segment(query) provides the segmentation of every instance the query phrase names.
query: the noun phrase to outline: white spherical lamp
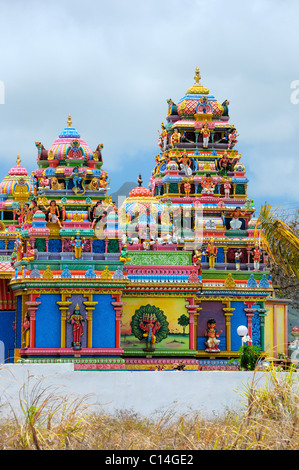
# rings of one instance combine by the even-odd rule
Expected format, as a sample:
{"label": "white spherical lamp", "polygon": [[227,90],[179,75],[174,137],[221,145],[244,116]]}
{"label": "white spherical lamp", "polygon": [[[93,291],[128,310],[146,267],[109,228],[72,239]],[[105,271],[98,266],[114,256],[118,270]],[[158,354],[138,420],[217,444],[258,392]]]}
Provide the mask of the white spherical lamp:
{"label": "white spherical lamp", "polygon": [[238,327],[237,330],[237,334],[241,337],[243,337],[247,335],[248,331],[247,327],[243,325],[242,325]]}

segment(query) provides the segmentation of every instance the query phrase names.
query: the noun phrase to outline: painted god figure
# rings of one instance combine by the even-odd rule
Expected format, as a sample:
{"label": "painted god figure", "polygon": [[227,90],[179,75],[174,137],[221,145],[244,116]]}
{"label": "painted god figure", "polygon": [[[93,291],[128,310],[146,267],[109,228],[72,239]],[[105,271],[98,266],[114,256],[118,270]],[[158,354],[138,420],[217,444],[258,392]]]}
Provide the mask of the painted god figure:
{"label": "painted god figure", "polygon": [[144,332],[143,336],[146,340],[147,349],[153,349],[153,345],[155,344],[156,340],[156,338],[155,333],[159,330],[161,326],[157,319],[153,317],[149,317],[151,318],[144,318],[142,322],[140,322],[139,326]]}
{"label": "painted god figure", "polygon": [[23,258],[24,250],[24,243],[21,237],[22,236],[17,236],[16,240],[15,241],[14,247],[15,257],[15,261],[19,261]]}
{"label": "painted god figure", "polygon": [[23,339],[24,347],[27,348],[29,347],[30,343],[30,318],[28,314],[27,314],[24,319],[23,326],[22,324],[23,330],[22,328],[23,335]]}
{"label": "painted god figure", "polygon": [[202,178],[201,182],[202,190],[202,194],[214,194],[214,192],[216,184],[210,174],[207,174],[206,176]]}
{"label": "painted god figure", "polygon": [[47,178],[45,171],[43,171],[42,176],[39,182],[39,185],[41,189],[50,189],[50,182],[49,178]]}
{"label": "painted god figure", "polygon": [[164,151],[165,151],[167,143],[167,131],[163,122],[161,124],[161,133],[159,135],[159,145],[161,150]]}
{"label": "painted god figure", "polygon": [[228,156],[226,151],[225,151],[222,157],[219,159],[218,164],[220,174],[227,175],[227,171],[229,170],[230,164]]}
{"label": "painted god figure", "polygon": [[180,162],[180,166],[183,171],[184,171],[186,176],[190,176],[192,175],[191,162],[191,161],[186,152],[185,152],[182,157],[177,160]]}
{"label": "painted god figure", "polygon": [[210,352],[220,352],[219,346],[218,346],[220,342],[219,337],[222,332],[222,330],[218,332],[216,328],[215,329],[216,323],[216,321],[212,318],[208,320],[207,324],[207,328],[205,332],[205,336],[207,337],[207,341],[205,343],[206,347],[205,351]]}
{"label": "painted god figure", "polygon": [[73,342],[72,344],[73,348],[77,349],[81,349],[81,338],[83,334],[83,329],[85,321],[80,311],[79,305],[77,304],[74,311],[72,315],[68,312],[67,318],[68,324],[69,322],[72,326],[73,334]]}
{"label": "painted god figure", "polygon": [[242,251],[243,250],[240,249],[236,250],[235,255],[236,270],[239,271],[240,269],[240,260],[242,255]]}
{"label": "painted god figure", "polygon": [[241,212],[241,209],[238,207],[236,207],[232,215],[232,218],[230,222],[230,229],[233,230],[240,230],[242,225],[242,221],[239,220],[240,215],[241,217],[245,215],[245,212]]}
{"label": "painted god figure", "polygon": [[184,184],[184,190],[186,197],[189,197],[190,196],[191,186],[190,182],[188,181],[187,180]]}
{"label": "painted god figure", "polygon": [[195,266],[199,266],[201,269],[202,262],[201,264],[202,256],[203,255],[201,250],[199,249],[197,249],[197,251],[196,249],[192,258],[193,263]]}
{"label": "painted god figure", "polygon": [[80,190],[78,189],[82,189],[84,193],[85,191],[85,174],[82,174],[80,173],[78,168],[74,168],[72,175],[73,189],[72,187],[73,192],[77,193]]}
{"label": "painted god figure", "polygon": [[177,128],[175,128],[173,133],[171,137],[171,144],[173,148],[175,144],[180,142],[181,140],[181,134],[179,133]]}
{"label": "painted god figure", "polygon": [[211,239],[206,249],[206,253],[208,257],[209,263],[209,269],[215,269],[215,263],[218,249],[217,248],[214,244],[214,240],[212,239]]}
{"label": "painted god figure", "polygon": [[31,246],[30,242],[27,242],[27,247],[26,252],[23,257],[23,260],[25,260],[29,262],[34,260],[35,258],[35,251]]}
{"label": "painted god figure", "polygon": [[203,148],[208,148],[208,144],[210,135],[210,131],[207,127],[207,123],[206,122],[200,131],[202,133],[203,137]]}
{"label": "painted god figure", "polygon": [[261,254],[262,254],[260,249],[259,248],[258,243],[256,243],[255,248],[253,250],[253,257],[254,267],[254,271],[259,271],[259,266],[261,258]]}
{"label": "painted god figure", "polygon": [[236,129],[235,129],[231,132],[230,133],[228,137],[229,142],[228,145],[228,149],[232,148],[238,141],[237,138],[239,134],[238,135]]}
{"label": "painted god figure", "polygon": [[224,182],[223,187],[224,185],[224,190],[225,198],[229,198],[230,196],[231,185],[229,179],[225,179]]}
{"label": "painted god figure", "polygon": [[82,152],[80,142],[77,140],[73,140],[70,144],[70,148],[67,153],[67,158],[70,159],[80,159],[80,160],[84,158],[84,156]]}
{"label": "painted god figure", "polygon": [[83,249],[85,244],[85,240],[80,238],[80,232],[78,231],[77,230],[76,237],[72,239],[72,245],[74,249],[75,257],[77,260],[81,258],[82,250]]}
{"label": "painted god figure", "polygon": [[125,244],[122,249],[120,254],[120,258],[119,258],[121,262],[126,263],[132,259],[129,256],[127,248],[127,245]]}
{"label": "painted god figure", "polygon": [[43,206],[47,212],[48,214],[48,221],[54,223],[58,223],[59,227],[62,228],[62,226],[60,220],[60,216],[59,209],[57,205],[55,200],[51,200],[50,203],[50,204],[47,208],[43,203]]}

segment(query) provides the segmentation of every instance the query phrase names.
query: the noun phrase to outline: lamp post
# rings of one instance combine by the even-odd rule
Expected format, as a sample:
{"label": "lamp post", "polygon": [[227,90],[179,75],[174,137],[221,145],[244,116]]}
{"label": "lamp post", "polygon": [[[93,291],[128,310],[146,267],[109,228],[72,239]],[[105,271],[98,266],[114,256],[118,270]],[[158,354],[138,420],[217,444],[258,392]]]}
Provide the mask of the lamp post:
{"label": "lamp post", "polygon": [[243,325],[240,325],[237,329],[237,333],[242,339],[242,347],[244,343],[248,341],[248,336],[247,338],[248,331],[247,327]]}

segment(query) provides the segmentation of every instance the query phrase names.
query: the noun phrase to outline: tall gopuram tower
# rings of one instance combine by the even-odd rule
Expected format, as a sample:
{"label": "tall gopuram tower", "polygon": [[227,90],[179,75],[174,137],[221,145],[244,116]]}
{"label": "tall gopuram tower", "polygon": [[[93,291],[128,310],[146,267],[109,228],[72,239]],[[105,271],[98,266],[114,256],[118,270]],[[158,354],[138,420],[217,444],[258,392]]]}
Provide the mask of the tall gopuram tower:
{"label": "tall gopuram tower", "polygon": [[20,158],[1,184],[1,219],[0,246],[2,250],[1,279],[2,292],[7,288],[8,293],[1,303],[7,312],[0,312],[5,332],[5,360],[56,361],[80,359],[82,365],[94,361],[107,367],[122,367],[120,342],[121,292],[127,281],[124,277],[120,260],[121,240],[118,225],[117,209],[107,194],[109,181],[107,172],[103,168],[102,152],[103,144],[99,144],[93,152],[73,126],[69,115],[67,125],[47,150],[41,142],[36,142],[37,152],[37,169],[29,176],[27,170],[20,166]]}
{"label": "tall gopuram tower", "polygon": [[[119,225],[127,236],[130,259],[126,266],[131,282],[126,291],[122,322],[123,328],[122,343],[125,355],[177,358],[192,367],[193,361],[189,358],[196,357],[200,368],[225,367],[228,359],[236,356],[241,344],[241,338],[237,331],[239,326],[246,326],[251,342],[274,355],[280,352],[287,353],[287,302],[274,299],[271,278],[267,269],[267,255],[259,239],[259,230],[255,230],[254,203],[247,195],[248,181],[244,165],[237,147],[238,135],[236,128],[230,121],[228,99],[218,101],[202,83],[198,67],[195,73],[195,82],[178,102],[168,99],[168,112],[159,132],[159,152],[155,157],[155,163],[148,189],[142,187],[142,179],[139,175],[139,185],[124,202],[119,211]],[[152,326],[154,330],[152,346],[142,347],[142,333],[147,335],[146,324],[141,318],[155,319]],[[163,321],[159,321],[157,311]]]}

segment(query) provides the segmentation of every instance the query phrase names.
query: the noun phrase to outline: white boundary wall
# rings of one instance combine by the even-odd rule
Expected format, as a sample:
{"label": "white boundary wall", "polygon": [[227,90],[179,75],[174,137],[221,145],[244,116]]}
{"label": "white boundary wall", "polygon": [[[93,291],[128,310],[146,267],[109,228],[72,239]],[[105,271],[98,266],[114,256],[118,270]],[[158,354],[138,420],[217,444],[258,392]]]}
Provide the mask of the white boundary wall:
{"label": "white boundary wall", "polygon": [[[10,415],[12,407],[16,415],[21,415],[19,396],[20,389],[25,383],[27,392],[22,394],[23,398],[34,386],[38,385],[37,390],[47,389],[47,393],[65,396],[67,400],[71,401],[78,397],[90,405],[90,409],[108,414],[120,409],[134,411],[140,415],[149,417],[160,416],[164,413],[170,413],[174,415],[192,412],[200,412],[204,417],[219,415],[229,410],[234,411],[245,410],[246,397],[242,394],[253,379],[253,372],[229,371],[97,371],[74,371],[73,364],[65,364],[5,364],[0,366],[0,418]],[[255,384],[259,386],[265,384],[266,380],[265,375],[259,371],[255,376]]]}

